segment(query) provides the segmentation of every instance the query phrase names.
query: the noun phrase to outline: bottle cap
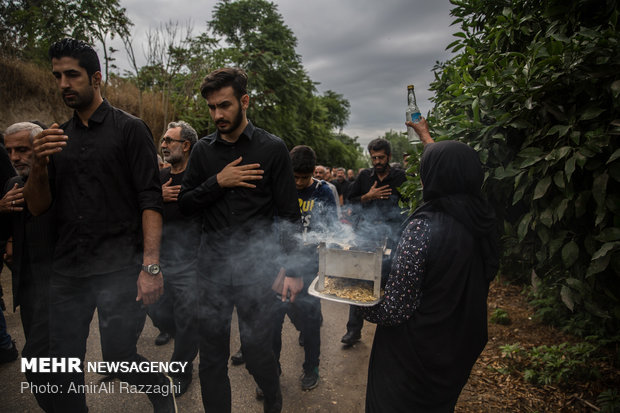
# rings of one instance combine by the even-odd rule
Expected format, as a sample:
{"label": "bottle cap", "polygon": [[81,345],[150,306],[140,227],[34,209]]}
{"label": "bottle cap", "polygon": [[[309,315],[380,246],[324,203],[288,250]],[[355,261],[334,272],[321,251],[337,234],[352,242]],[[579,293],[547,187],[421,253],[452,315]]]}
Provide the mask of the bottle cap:
{"label": "bottle cap", "polygon": [[408,89],[414,89],[414,85],[410,84],[412,85],[408,85],[407,88]]}

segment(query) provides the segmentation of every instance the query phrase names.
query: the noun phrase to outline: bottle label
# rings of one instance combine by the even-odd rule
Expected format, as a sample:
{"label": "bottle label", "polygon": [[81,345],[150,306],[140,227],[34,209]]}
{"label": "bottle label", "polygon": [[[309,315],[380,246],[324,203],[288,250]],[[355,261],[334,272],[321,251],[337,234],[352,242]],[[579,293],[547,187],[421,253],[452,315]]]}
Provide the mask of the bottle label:
{"label": "bottle label", "polygon": [[421,117],[421,113],[419,112],[414,112],[416,113],[411,113],[411,118],[410,120],[414,123],[418,123],[420,121]]}

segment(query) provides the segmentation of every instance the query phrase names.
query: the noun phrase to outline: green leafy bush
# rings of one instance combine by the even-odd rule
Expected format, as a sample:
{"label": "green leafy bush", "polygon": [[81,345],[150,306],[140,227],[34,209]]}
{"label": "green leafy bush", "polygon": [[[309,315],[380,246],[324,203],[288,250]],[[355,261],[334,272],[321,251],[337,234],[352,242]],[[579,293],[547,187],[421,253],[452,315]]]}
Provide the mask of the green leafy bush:
{"label": "green leafy bush", "polygon": [[496,324],[504,325],[508,325],[511,324],[511,320],[508,313],[504,310],[500,308],[496,308],[491,314],[490,319],[490,321]]}
{"label": "green leafy bush", "polygon": [[597,401],[600,406],[600,413],[609,413],[620,412],[620,395],[617,389],[608,389],[599,394]]}
{"label": "green leafy bush", "polygon": [[559,345],[535,347],[528,351],[524,349],[518,344],[501,346],[502,354],[508,364],[508,370],[512,372],[517,371],[522,372],[524,379],[529,382],[539,385],[551,384],[560,385],[565,385],[575,381],[588,381],[599,377],[600,373],[591,363],[595,358],[597,347],[590,343],[578,343],[574,345],[563,343]]}
{"label": "green leafy bush", "polygon": [[[533,269],[540,283],[535,298],[543,317],[566,327],[581,326],[573,332],[585,335],[595,334],[610,341],[620,342],[620,203],[620,39],[618,2],[610,0],[578,0],[567,2],[556,0],[451,0],[454,7],[451,13],[461,27],[449,49],[458,54],[435,67],[434,106],[429,118],[436,140],[457,139],[470,144],[478,151],[485,170],[485,192],[495,207],[504,227],[502,274],[527,281]],[[404,190],[411,195],[419,194],[419,183],[412,179]]]}

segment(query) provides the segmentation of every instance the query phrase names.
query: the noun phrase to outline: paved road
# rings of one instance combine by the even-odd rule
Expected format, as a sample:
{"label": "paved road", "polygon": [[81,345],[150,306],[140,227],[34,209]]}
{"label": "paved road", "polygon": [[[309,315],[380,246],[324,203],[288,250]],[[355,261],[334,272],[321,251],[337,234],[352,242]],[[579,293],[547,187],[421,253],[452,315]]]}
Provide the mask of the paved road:
{"label": "paved road", "polygon": [[[366,324],[362,334],[362,341],[351,348],[344,349],[340,343],[348,315],[348,306],[332,302],[322,301],[324,321],[321,333],[322,340],[320,373],[321,379],[319,386],[313,390],[305,392],[301,390],[299,378],[304,357],[302,348],[297,344],[298,334],[287,317],[283,330],[283,347],[281,359],[283,371],[281,379],[284,402],[283,412],[363,412],[368,361],[375,325]],[[28,413],[40,411],[32,393],[20,393],[20,384],[26,379],[20,371],[20,363],[16,362],[0,365],[0,413]],[[87,399],[90,413],[127,412],[146,413],[152,411],[146,395],[119,394],[117,384],[115,394],[88,394]],[[262,413],[262,402],[255,400],[255,385],[245,366],[231,366],[228,371],[231,380],[233,412]],[[148,320],[138,344],[138,351],[151,361],[168,361],[172,351],[172,343],[159,347],[152,344],[158,332]],[[194,380],[188,392],[177,400],[180,412],[203,412],[197,373],[197,359],[194,363]],[[101,361],[101,356],[97,324],[95,315],[91,328],[88,344],[87,361]],[[17,342],[19,350],[23,347],[24,339],[18,312],[9,312],[5,313],[9,332]],[[10,274],[5,268],[1,276],[7,308],[12,308]],[[235,352],[239,345],[238,331],[235,320],[231,342],[231,353]],[[86,382],[98,383],[100,376],[95,373],[86,373]]]}

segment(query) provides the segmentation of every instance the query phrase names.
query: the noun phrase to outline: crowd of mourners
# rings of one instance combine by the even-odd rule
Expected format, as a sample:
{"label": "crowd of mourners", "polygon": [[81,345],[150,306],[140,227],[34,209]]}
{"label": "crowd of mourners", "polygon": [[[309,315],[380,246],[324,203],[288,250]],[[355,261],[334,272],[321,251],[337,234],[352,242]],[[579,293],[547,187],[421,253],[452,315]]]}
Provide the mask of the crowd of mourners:
{"label": "crowd of mourners", "polygon": [[[64,103],[75,111],[72,117],[60,125],[27,120],[6,127],[0,147],[0,247],[12,278],[13,312],[18,306],[25,337],[21,358],[77,358],[84,362],[91,320],[97,309],[103,361],[146,362],[135,347],[148,315],[159,332],[154,344],[175,343],[170,362],[184,363],[185,369],[168,374],[160,372],[118,371],[105,379],[170,388],[171,392],[147,392],[155,412],[177,412],[176,400],[190,388],[196,356],[202,403],[206,412],[230,412],[232,408],[228,363],[244,364],[256,383],[256,397],[263,402],[265,412],[287,411],[280,385],[283,322],[287,315],[297,330],[304,353],[300,389],[309,391],[320,385],[321,300],[308,291],[319,270],[318,244],[346,226],[368,244],[385,246],[389,251],[380,267],[384,297],[374,306],[351,305],[342,344],[352,346],[360,340],[364,320],[377,324],[369,365],[366,398],[366,412],[451,412],[487,339],[486,301],[489,283],[497,271],[499,249],[495,214],[481,194],[483,172],[477,153],[464,143],[452,141],[433,142],[426,120],[406,125],[415,129],[425,147],[419,164],[424,203],[407,218],[401,209],[399,188],[406,180],[405,164],[393,164],[390,142],[379,137],[367,145],[373,167],[357,171],[319,165],[314,149],[303,144],[288,149],[282,139],[252,123],[246,114],[251,97],[247,89],[248,76],[242,69],[226,67],[207,74],[199,87],[217,131],[201,139],[189,122],[170,122],[157,144],[144,121],[112,106],[101,94],[102,77],[99,59],[91,45],[69,37],[53,44],[49,50],[51,69]],[[88,412],[85,392],[32,393],[44,412]],[[25,371],[27,381],[34,384],[84,385],[84,372],[49,372]],[[15,361],[20,354],[0,311],[0,364]],[[237,314],[241,347],[230,356],[231,319]]]}

